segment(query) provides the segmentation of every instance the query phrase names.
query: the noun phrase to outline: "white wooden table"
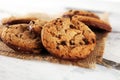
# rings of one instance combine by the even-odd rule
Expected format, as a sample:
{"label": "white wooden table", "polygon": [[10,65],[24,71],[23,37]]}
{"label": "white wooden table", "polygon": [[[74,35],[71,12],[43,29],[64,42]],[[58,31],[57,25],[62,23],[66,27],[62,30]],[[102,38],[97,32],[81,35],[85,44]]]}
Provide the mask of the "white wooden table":
{"label": "white wooden table", "polygon": [[[11,57],[1,56],[0,54],[0,80],[120,80],[120,71],[113,69],[109,69],[103,66],[97,65],[98,66],[94,69],[86,69],[74,66],[63,65],[50,63],[49,62],[39,61],[34,61],[28,60],[16,59]],[[113,30],[109,35],[106,43],[105,52],[104,58],[115,61],[120,63],[120,12],[119,7],[120,9],[120,2],[117,0],[115,0],[115,2],[111,0],[108,3],[108,0],[103,1],[105,0],[99,1],[101,0],[95,1],[79,0],[79,1],[67,0],[63,2],[62,2],[59,0],[49,0],[45,1],[35,0],[11,0],[0,0],[0,18],[7,17],[5,16],[10,16],[14,14],[24,14],[30,12],[46,12],[50,14],[53,14],[58,13],[65,10],[65,7],[71,7],[87,9],[92,10],[105,11],[110,12],[110,22],[112,26]]]}

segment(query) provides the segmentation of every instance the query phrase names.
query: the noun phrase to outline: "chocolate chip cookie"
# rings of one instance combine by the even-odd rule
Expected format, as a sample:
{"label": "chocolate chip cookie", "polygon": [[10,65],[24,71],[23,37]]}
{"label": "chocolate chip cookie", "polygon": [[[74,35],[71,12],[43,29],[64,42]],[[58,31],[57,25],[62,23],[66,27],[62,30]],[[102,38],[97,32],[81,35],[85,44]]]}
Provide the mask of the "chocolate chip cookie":
{"label": "chocolate chip cookie", "polygon": [[76,20],[71,20],[71,22],[69,18],[58,18],[49,22],[43,27],[41,35],[43,45],[51,54],[63,59],[81,59],[85,58],[93,51],[96,44],[96,37],[94,33],[88,28],[88,26],[81,22]]}
{"label": "chocolate chip cookie", "polygon": [[40,52],[42,48],[41,44],[42,45],[41,41],[40,36],[36,35],[33,31],[29,30],[29,26],[31,25],[27,24],[15,24],[13,25],[8,25],[4,27],[1,34],[1,38],[4,43],[8,46],[16,51],[27,53],[40,53]]}
{"label": "chocolate chip cookie", "polygon": [[69,10],[69,11],[64,13],[62,17],[66,17],[73,18],[71,17],[75,15],[86,16],[93,17],[99,19],[99,18],[100,17],[95,14],[89,11],[79,10]]}
{"label": "chocolate chip cookie", "polygon": [[79,21],[84,23],[90,27],[91,28],[97,29],[95,28],[104,30],[108,31],[112,31],[112,30],[111,26],[107,23],[99,19],[97,19],[92,17],[84,16],[76,15],[71,18],[74,20],[79,20]]}

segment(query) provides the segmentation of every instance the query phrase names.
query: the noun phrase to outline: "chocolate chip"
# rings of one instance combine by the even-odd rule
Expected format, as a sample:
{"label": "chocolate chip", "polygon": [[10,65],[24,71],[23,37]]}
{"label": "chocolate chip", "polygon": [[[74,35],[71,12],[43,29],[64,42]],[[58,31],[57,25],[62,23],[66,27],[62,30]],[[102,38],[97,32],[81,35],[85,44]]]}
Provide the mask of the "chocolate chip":
{"label": "chocolate chip", "polygon": [[18,29],[18,27],[15,27],[15,29]]}
{"label": "chocolate chip", "polygon": [[92,42],[95,43],[95,41],[96,40],[92,39]]}
{"label": "chocolate chip", "polygon": [[59,22],[62,23],[61,19]]}
{"label": "chocolate chip", "polygon": [[67,33],[67,31],[69,30],[65,29],[65,33]]}
{"label": "chocolate chip", "polygon": [[14,36],[21,38],[23,35],[24,34],[17,34]]}
{"label": "chocolate chip", "polygon": [[56,25],[56,22],[52,23],[55,25]]}
{"label": "chocolate chip", "polygon": [[19,35],[15,34],[16,37],[19,37],[17,36]]}
{"label": "chocolate chip", "polygon": [[60,39],[61,39],[61,35],[56,36]]}
{"label": "chocolate chip", "polygon": [[61,41],[61,43],[59,44],[63,45],[67,45],[66,42],[67,41]]}
{"label": "chocolate chip", "polygon": [[75,26],[71,24],[70,27],[71,29],[75,29],[76,27]]}
{"label": "chocolate chip", "polygon": [[78,43],[81,45],[83,45],[83,43],[81,42]]}
{"label": "chocolate chip", "polygon": [[56,49],[60,49],[59,46],[56,46]]}
{"label": "chocolate chip", "polygon": [[83,37],[83,42],[84,40],[86,46],[87,45],[89,44],[88,39],[84,38]]}

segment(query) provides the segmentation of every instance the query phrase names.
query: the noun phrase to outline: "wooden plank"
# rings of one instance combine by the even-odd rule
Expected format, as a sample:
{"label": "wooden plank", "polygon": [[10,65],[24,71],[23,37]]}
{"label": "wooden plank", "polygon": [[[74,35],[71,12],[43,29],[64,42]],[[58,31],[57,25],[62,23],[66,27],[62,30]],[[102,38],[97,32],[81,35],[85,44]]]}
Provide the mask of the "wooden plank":
{"label": "wooden plank", "polygon": [[106,39],[105,52],[104,57],[106,58],[120,63],[120,32],[114,31],[110,33],[109,34],[107,40]]}

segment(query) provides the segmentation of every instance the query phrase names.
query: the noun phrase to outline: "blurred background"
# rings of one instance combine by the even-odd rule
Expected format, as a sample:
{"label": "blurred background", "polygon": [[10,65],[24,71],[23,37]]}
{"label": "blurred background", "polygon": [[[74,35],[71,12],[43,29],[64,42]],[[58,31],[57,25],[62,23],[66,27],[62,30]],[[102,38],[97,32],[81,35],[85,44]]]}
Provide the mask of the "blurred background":
{"label": "blurred background", "polygon": [[65,1],[57,0],[0,0],[0,10],[7,11],[13,13],[20,13],[18,14],[22,13],[21,14],[28,12],[49,12],[51,14],[57,13],[66,9],[67,8],[73,8],[82,9],[93,10],[106,12],[117,13],[119,14],[120,12],[119,7],[120,9],[120,0],[76,0],[78,1],[72,0],[63,0]]}

